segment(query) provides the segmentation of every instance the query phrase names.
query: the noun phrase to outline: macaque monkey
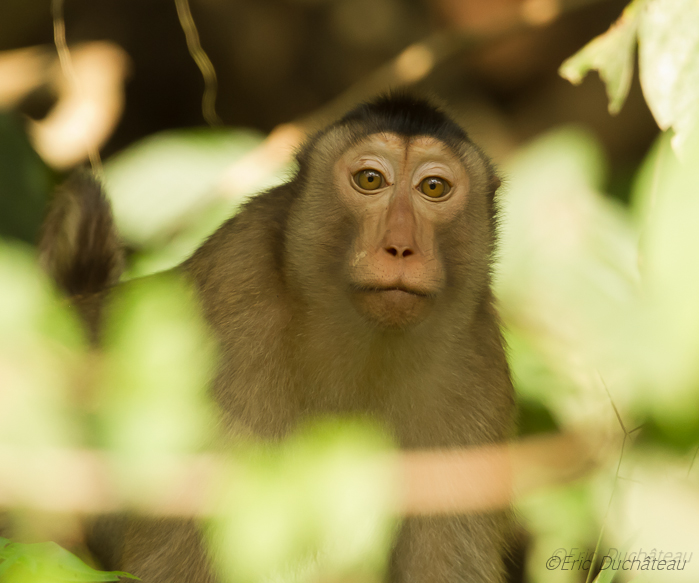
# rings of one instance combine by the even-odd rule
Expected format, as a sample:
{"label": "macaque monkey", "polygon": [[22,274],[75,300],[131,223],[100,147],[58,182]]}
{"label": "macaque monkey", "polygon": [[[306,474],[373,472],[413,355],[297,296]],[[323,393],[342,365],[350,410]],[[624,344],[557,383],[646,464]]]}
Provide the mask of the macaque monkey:
{"label": "macaque monkey", "polygon": [[[495,192],[500,183],[489,161],[456,123],[428,102],[402,93],[363,104],[309,139],[297,155],[298,171],[290,181],[250,200],[238,214],[226,222],[179,268],[193,280],[212,333],[220,345],[221,359],[211,391],[227,429],[233,434],[241,429],[266,440],[282,439],[303,419],[322,414],[363,414],[381,421],[405,449],[475,446],[508,438],[513,415],[513,393],[491,290],[491,262],[495,239]],[[54,202],[40,247],[43,264],[71,295],[88,324],[96,340],[106,292],[93,293],[116,282],[122,261],[107,205],[98,189],[83,178],[64,188]],[[500,514],[406,518],[395,543],[388,578],[394,583],[502,582],[505,519]],[[201,544],[200,527],[193,521],[133,517],[95,525],[91,547],[106,568],[131,572],[147,583],[199,583],[219,581]]]}

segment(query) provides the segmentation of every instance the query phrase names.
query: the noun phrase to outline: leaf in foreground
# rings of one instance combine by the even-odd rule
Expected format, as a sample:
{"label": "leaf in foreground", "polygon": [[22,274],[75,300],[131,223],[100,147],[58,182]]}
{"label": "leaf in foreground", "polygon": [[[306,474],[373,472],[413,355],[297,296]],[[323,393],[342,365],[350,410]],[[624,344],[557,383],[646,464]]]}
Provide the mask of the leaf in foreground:
{"label": "leaf in foreground", "polygon": [[671,146],[678,152],[682,153],[692,132],[699,128],[699,3],[694,0],[663,0],[648,3],[643,13],[639,26],[639,65],[641,86],[648,105],[660,128],[664,130],[671,128],[676,132]]}
{"label": "leaf in foreground", "polygon": [[89,566],[77,557],[53,542],[29,544],[17,543],[0,537],[0,577],[7,583],[22,583],[31,581],[60,582],[66,581],[83,582],[119,581],[121,577],[132,579],[139,579],[125,572],[115,571],[106,572],[97,570]]}
{"label": "leaf in foreground", "polygon": [[609,111],[613,114],[618,113],[623,105],[628,94],[633,74],[634,64],[634,52],[639,21],[639,0],[629,4],[620,17],[605,33],[595,38],[578,52],[563,63],[559,70],[560,75],[574,84],[579,84],[590,70],[597,70],[605,83],[609,102]]}

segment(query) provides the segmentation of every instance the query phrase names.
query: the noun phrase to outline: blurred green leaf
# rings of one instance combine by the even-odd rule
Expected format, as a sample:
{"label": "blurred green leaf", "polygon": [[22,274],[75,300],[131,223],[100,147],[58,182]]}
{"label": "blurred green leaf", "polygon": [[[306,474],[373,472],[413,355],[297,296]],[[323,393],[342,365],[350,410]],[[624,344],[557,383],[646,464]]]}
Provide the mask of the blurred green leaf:
{"label": "blurred green leaf", "polygon": [[53,542],[29,544],[15,543],[0,537],[0,577],[4,583],[42,583],[119,581],[121,577],[132,579],[139,579],[130,574],[118,571],[105,572],[93,569],[77,557]]}
{"label": "blurred green leaf", "polygon": [[699,530],[695,527],[699,521],[699,497],[696,486],[686,481],[687,469],[686,460],[669,455],[667,451],[644,449],[630,452],[631,460],[623,474],[624,480],[615,497],[610,514],[617,518],[607,523],[607,532],[610,538],[620,542],[618,548],[622,549],[626,540],[633,539],[633,546],[629,551],[658,559],[681,561],[678,567],[671,571],[666,563],[665,569],[657,568],[644,571],[654,583],[693,583],[699,579],[699,565],[693,557],[699,543]]}
{"label": "blurred green leaf", "polygon": [[173,235],[166,244],[140,250],[130,260],[130,268],[127,274],[128,278],[139,277],[159,272],[176,266],[192,255],[205,239],[215,231],[226,220],[235,214],[242,201],[233,201],[221,199],[213,201],[205,208],[189,219],[182,229]]}
{"label": "blurred green leaf", "polygon": [[541,491],[529,496],[518,504],[517,511],[529,531],[534,534],[534,540],[528,554],[527,566],[528,580],[540,583],[572,583],[580,581],[580,576],[583,572],[572,568],[564,569],[557,565],[552,569],[547,562],[555,553],[562,559],[567,555],[572,555],[575,559],[580,553],[587,554],[590,541],[594,541],[597,535],[593,500],[589,483],[578,483],[565,487],[559,487]]}
{"label": "blurred green leaf", "polygon": [[138,247],[159,245],[189,222],[192,213],[199,213],[210,204],[222,172],[231,164],[262,142],[262,136],[251,131],[211,129],[189,129],[165,132],[148,137],[109,160],[105,166],[107,190],[111,199],[119,230],[129,244]]}
{"label": "blurred green leaf", "polygon": [[525,329],[509,324],[505,332],[505,338],[508,349],[508,360],[517,394],[518,414],[518,430],[521,435],[550,431],[559,428],[559,424],[566,421],[566,404],[576,392],[576,388],[564,372],[547,358],[545,350],[541,348],[540,342]]}
{"label": "blurred green leaf", "polygon": [[57,298],[45,275],[39,270],[33,253],[19,244],[11,244],[0,241],[0,378],[3,386],[0,392],[0,441],[25,446],[52,446],[73,444],[79,432],[71,405],[71,391],[86,345],[80,323]]}
{"label": "blurred green leaf", "polygon": [[632,546],[635,542],[635,537],[632,537],[627,540],[618,548],[598,549],[598,555],[597,560],[601,560],[600,571],[592,583],[610,583],[616,578],[619,573],[620,569],[615,567],[619,563],[616,561],[623,560],[632,552]]}
{"label": "blurred green leaf", "polygon": [[223,513],[216,520],[212,533],[221,569],[235,581],[299,581],[324,580],[323,576],[351,573],[358,580],[375,580],[384,571],[395,525],[389,513],[392,481],[381,452],[386,451],[388,443],[384,434],[366,423],[325,422],[299,433],[278,446],[256,447],[240,451],[231,465],[231,486],[226,493]]}
{"label": "blurred green leaf", "polygon": [[[495,289],[505,324],[519,340],[512,343],[511,357],[518,389],[529,391],[530,397],[542,399],[558,422],[567,423],[584,416],[599,415],[598,408],[610,411],[608,399],[593,372],[611,370],[619,377],[618,348],[622,326],[632,319],[639,286],[636,236],[630,218],[618,204],[600,195],[599,184],[604,173],[604,157],[596,143],[587,133],[569,128],[549,133],[522,149],[508,166],[508,190],[502,198],[501,242],[495,280]],[[527,350],[530,354],[522,356],[520,350]],[[598,400],[589,389],[595,389]]]}
{"label": "blurred green leaf", "polygon": [[[169,457],[200,451],[211,438],[210,426],[213,415],[207,389],[214,360],[214,346],[201,315],[193,290],[182,274],[174,272],[165,273],[129,282],[114,289],[109,304],[104,336],[105,368],[99,406],[106,445],[115,449],[122,461],[136,463],[144,472],[143,499],[151,495],[157,496],[158,483],[148,483],[147,475],[151,468],[157,475],[157,461],[167,461]],[[132,492],[138,494],[141,478],[122,474],[123,482],[132,484]]]}
{"label": "blurred green leaf", "polygon": [[590,70],[597,70],[606,86],[610,113],[615,114],[619,112],[628,94],[633,74],[636,39],[639,22],[640,10],[645,0],[634,0],[626,8],[619,19],[603,34],[597,37],[563,63],[559,70],[559,74],[574,84],[579,84]]}
{"label": "blurred green leaf", "polygon": [[573,56],[564,62],[559,71],[563,77],[576,84],[580,83],[589,70],[596,69],[607,86],[610,113],[618,113],[626,98],[633,73],[634,47],[638,39],[640,80],[644,95],[657,123],[662,130],[674,129],[673,147],[681,153],[689,136],[699,128],[699,6],[695,0],[634,0],[626,8],[617,22]]}
{"label": "blurred green leaf", "polygon": [[32,148],[19,118],[15,114],[0,112],[0,236],[16,238],[30,244],[36,243],[40,225],[45,213],[45,208],[49,193],[53,185],[52,173]]}
{"label": "blurred green leaf", "polygon": [[695,255],[699,247],[699,170],[699,131],[686,144],[687,161],[680,161],[670,146],[670,135],[663,136],[640,174],[633,196],[634,209],[642,228],[641,260],[645,297],[641,316],[645,319],[647,344],[634,364],[640,375],[636,405],[651,415],[670,432],[694,441],[699,433],[699,362],[696,357],[699,352],[699,266]]}
{"label": "blurred green leaf", "polygon": [[691,134],[699,130],[699,4],[694,0],[656,0],[645,4],[639,27],[639,64],[641,85],[648,104],[660,128],[664,130],[674,129],[673,147],[679,152],[683,152],[685,144]]}

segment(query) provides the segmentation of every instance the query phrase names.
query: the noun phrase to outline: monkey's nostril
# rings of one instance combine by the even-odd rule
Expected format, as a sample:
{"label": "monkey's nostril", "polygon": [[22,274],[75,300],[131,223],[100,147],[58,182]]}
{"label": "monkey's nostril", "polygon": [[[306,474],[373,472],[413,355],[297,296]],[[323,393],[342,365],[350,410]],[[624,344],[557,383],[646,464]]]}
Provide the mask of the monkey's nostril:
{"label": "monkey's nostril", "polygon": [[389,246],[385,248],[386,252],[395,257],[402,258],[408,257],[414,253],[410,248],[406,247]]}

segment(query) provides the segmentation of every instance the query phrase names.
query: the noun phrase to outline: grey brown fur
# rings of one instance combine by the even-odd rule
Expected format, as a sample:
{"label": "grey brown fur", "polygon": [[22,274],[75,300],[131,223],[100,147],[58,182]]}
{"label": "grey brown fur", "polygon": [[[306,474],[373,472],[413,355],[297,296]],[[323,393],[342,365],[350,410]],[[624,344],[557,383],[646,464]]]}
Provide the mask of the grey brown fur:
{"label": "grey brown fur", "polygon": [[[392,97],[363,106],[311,139],[299,155],[299,171],[291,181],[251,200],[238,215],[226,222],[180,267],[195,281],[211,330],[222,346],[220,365],[212,391],[231,437],[246,432],[274,440],[286,436],[301,420],[315,415],[361,413],[384,421],[403,448],[459,447],[490,443],[508,438],[513,412],[512,388],[490,287],[490,263],[495,240],[494,193],[499,183],[488,161],[451,120],[424,102],[408,97]],[[435,229],[434,258],[443,270],[443,286],[418,300],[429,306],[423,319],[404,325],[379,325],[354,307],[348,265],[350,249],[360,226],[344,206],[330,177],[336,158],[370,134],[389,132],[407,138],[424,135],[436,137],[458,156],[470,180],[468,203],[448,224]],[[410,519],[404,522],[393,553],[389,577],[392,582],[502,582],[504,519],[499,514]],[[108,568],[132,572],[148,583],[202,583],[216,581],[200,544],[198,526],[188,521],[135,519],[99,522],[93,533],[92,547]],[[96,336],[103,295],[78,301]]]}

